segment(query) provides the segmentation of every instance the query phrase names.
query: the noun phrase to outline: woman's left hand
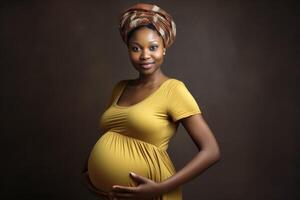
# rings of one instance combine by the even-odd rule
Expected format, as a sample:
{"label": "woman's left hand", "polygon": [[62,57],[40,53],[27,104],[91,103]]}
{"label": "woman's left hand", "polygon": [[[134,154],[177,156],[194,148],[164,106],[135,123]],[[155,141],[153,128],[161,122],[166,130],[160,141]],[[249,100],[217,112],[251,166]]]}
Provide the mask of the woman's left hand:
{"label": "woman's left hand", "polygon": [[162,189],[159,183],[153,181],[149,179],[134,173],[130,173],[132,178],[136,183],[137,181],[138,186],[134,187],[129,187],[117,185],[114,185],[112,190],[112,194],[115,200],[120,200],[126,199],[131,200],[139,200],[143,199],[144,200],[148,199],[152,199],[153,197],[161,195]]}

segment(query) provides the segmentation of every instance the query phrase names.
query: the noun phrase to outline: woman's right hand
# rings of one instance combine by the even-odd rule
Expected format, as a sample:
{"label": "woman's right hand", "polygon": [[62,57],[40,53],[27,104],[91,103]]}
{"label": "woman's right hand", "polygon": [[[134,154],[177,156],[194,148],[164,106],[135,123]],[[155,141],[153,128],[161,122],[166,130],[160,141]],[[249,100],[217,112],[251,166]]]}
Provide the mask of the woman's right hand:
{"label": "woman's right hand", "polygon": [[107,200],[112,200],[113,198],[111,194],[112,193],[110,193],[103,191],[100,190],[94,187],[91,182],[87,171],[85,172],[83,172],[82,177],[83,175],[82,179],[83,177],[83,183],[88,189],[90,191],[95,195],[98,197],[102,197],[100,198]]}

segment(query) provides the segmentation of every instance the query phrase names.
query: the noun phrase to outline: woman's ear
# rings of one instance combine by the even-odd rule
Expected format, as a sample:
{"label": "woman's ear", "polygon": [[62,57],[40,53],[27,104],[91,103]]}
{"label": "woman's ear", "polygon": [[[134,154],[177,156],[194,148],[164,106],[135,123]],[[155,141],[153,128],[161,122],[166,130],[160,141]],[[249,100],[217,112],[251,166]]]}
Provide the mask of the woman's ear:
{"label": "woman's ear", "polygon": [[166,48],[164,48],[163,53],[164,56],[166,52]]}

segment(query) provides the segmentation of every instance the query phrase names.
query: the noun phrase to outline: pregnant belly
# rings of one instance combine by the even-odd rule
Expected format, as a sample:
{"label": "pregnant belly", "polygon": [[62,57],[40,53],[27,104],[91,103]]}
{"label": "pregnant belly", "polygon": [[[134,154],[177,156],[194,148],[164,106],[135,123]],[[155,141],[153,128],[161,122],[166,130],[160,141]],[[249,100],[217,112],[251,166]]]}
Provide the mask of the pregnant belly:
{"label": "pregnant belly", "polygon": [[[171,175],[174,171],[173,166],[166,167],[165,165],[169,158],[166,154],[153,145],[115,132],[107,132],[99,139],[93,148],[88,161],[88,171],[92,183],[95,187],[104,191],[111,191],[113,185],[136,186],[136,184],[130,177],[129,173],[133,172],[153,180],[159,181]],[[167,161],[163,161],[163,159],[167,159]]]}

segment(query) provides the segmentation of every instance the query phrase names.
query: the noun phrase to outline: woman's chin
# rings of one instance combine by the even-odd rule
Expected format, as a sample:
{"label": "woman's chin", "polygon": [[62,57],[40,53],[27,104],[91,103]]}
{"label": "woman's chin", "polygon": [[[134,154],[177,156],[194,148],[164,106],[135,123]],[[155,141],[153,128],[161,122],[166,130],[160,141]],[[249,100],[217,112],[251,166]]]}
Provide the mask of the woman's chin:
{"label": "woman's chin", "polygon": [[146,68],[139,66],[140,67],[136,67],[136,69],[139,73],[144,74],[148,74],[146,75],[154,73],[158,68],[153,67],[147,68]]}
{"label": "woman's chin", "polygon": [[151,69],[149,70],[139,70],[139,73],[145,75],[150,75],[154,73],[155,72]]}

